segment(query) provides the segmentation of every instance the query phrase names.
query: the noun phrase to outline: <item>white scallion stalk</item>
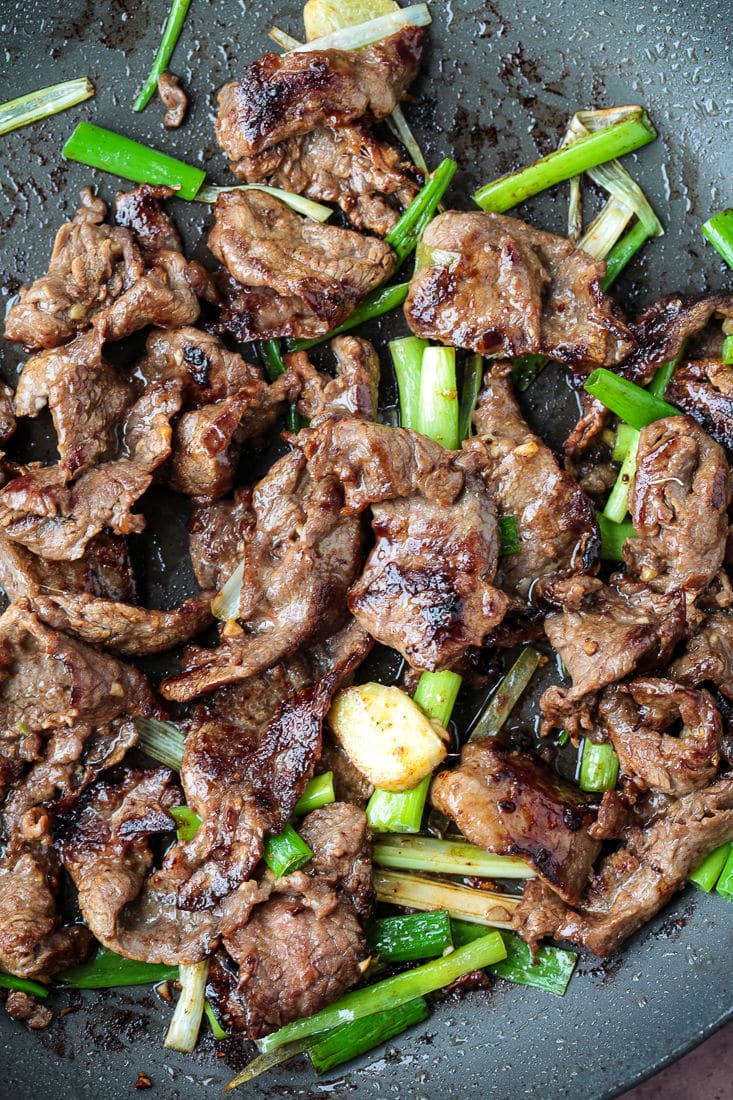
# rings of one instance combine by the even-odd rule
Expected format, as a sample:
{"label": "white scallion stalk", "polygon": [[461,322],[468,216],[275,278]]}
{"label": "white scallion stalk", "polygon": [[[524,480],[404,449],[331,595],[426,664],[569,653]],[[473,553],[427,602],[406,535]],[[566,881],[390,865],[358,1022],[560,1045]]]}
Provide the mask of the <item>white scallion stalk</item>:
{"label": "white scallion stalk", "polygon": [[163,764],[175,770],[180,769],[185,743],[185,737],[183,731],[174,724],[147,717],[136,717],[135,724],[139,738],[138,747]]}
{"label": "white scallion stalk", "polygon": [[239,190],[259,190],[276,197],[297,212],[316,221],[323,223],[329,219],[333,212],[331,208],[302,196],[281,189],[259,184],[245,184],[229,186],[202,186],[196,194],[195,201],[211,204],[216,202],[218,196],[223,193]]}
{"label": "white scallion stalk", "polygon": [[290,51],[295,49],[302,44],[293,37],[277,27],[272,27],[268,34],[269,38],[285,51]]}
{"label": "white scallion stalk", "polygon": [[504,724],[542,662],[542,655],[532,647],[528,646],[521,652],[512,666],[497,686],[490,700],[473,727],[470,737],[472,741],[496,735]]}
{"label": "white scallion stalk", "polygon": [[622,235],[634,214],[634,207],[622,197],[613,194],[603,208],[577,243],[577,247],[582,249],[597,260],[605,258]]}
{"label": "white scallion stalk", "polygon": [[404,146],[415,165],[423,171],[427,178],[429,171],[423,153],[406,120],[400,104],[398,102],[386,121],[392,132]]}
{"label": "white scallion stalk", "polygon": [[373,883],[377,899],[382,902],[424,911],[445,910],[454,918],[491,927],[510,929],[512,915],[522,898],[458,885],[423,876],[378,869],[373,872]]}
{"label": "white scallion stalk", "polygon": [[56,84],[25,95],[0,105],[0,135],[53,115],[87,100],[95,94],[95,88],[89,79],[85,77]]}
{"label": "white scallion stalk", "polygon": [[412,5],[403,9],[354,26],[349,26],[333,33],[296,47],[298,52],[308,52],[316,50],[336,49],[349,50],[364,48],[392,35],[408,26],[428,26],[432,21],[427,5],[423,3]]}
{"label": "white scallion stalk", "polygon": [[180,994],[164,1043],[165,1047],[185,1053],[191,1053],[195,1048],[204,1012],[206,983],[208,978],[209,964],[208,959],[194,964],[181,964],[179,968]]}
{"label": "white scallion stalk", "polygon": [[382,834],[375,842],[373,850],[373,861],[380,866],[396,870],[431,871],[438,874],[463,875],[488,878],[525,879],[535,877],[535,871],[527,862],[518,857],[493,854],[462,839],[442,839],[412,835],[396,835]]}
{"label": "white scallion stalk", "polygon": [[214,616],[221,621],[226,622],[238,618],[244,569],[244,560],[237,567],[212,602],[211,609]]}
{"label": "white scallion stalk", "polygon": [[268,1072],[273,1068],[288,1061],[307,1050],[315,1041],[312,1036],[286,1045],[276,1050],[258,1055],[225,1086],[224,1091],[229,1091],[256,1078],[262,1074]]}

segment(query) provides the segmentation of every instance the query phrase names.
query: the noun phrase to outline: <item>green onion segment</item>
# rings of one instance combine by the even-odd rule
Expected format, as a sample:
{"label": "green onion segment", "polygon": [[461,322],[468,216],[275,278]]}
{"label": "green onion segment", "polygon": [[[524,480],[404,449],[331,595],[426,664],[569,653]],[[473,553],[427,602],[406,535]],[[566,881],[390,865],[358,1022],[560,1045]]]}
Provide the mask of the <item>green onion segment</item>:
{"label": "green onion segment", "polygon": [[284,830],[278,835],[268,837],[265,842],[263,856],[264,860],[276,876],[284,876],[302,868],[313,858],[313,852],[292,826],[286,825]]}
{"label": "green onion segment", "polygon": [[717,213],[702,225],[702,233],[718,252],[729,266],[733,269],[733,209],[729,208]]}
{"label": "green onion segment", "polygon": [[46,118],[76,105],[95,95],[95,87],[87,77],[62,82],[21,96],[0,105],[0,136],[29,124]]}
{"label": "green onion segment", "polygon": [[639,431],[651,423],[662,418],[680,414],[678,409],[657,397],[651,395],[648,391],[605,368],[597,368],[588,377],[584,385],[585,389],[616,415]]}
{"label": "green onion segment", "polygon": [[611,743],[603,743],[597,744],[584,737],[582,745],[578,783],[580,789],[586,792],[602,792],[614,789],[618,780],[619,770],[619,759]]}
{"label": "green onion segment", "polygon": [[157,89],[158,79],[166,70],[174,51],[181,33],[191,0],[173,0],[166,22],[161,40],[150,72],[140,92],[134,102],[133,109],[136,113],[142,111],[148,103]]}
{"label": "green onion segment", "polygon": [[521,696],[528,686],[534,674],[542,661],[541,653],[528,645],[519,655],[514,663],[495,689],[490,700],[471,730],[470,740],[474,741],[497,734]]}

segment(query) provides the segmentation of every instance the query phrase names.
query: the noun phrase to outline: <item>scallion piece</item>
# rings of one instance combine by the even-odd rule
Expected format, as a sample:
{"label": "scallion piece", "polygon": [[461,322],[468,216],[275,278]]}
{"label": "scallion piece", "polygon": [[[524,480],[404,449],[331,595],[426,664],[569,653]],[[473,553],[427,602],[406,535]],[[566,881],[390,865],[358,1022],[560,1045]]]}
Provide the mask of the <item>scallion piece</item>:
{"label": "scallion piece", "polygon": [[386,979],[372,986],[347,993],[338,1001],[309,1017],[292,1022],[257,1043],[262,1052],[274,1051],[293,1041],[317,1034],[339,1025],[399,1006],[450,984],[464,974],[493,964],[506,957],[506,948],[497,932],[489,932],[478,940],[447,955],[401,974]]}
{"label": "scallion piece", "polygon": [[394,792],[376,789],[370,799],[366,810],[369,826],[375,832],[391,832],[418,833],[421,829],[424,810],[432,776],[426,776],[416,787],[408,791]]}
{"label": "scallion piece", "polygon": [[407,26],[426,26],[430,24],[431,18],[427,5],[420,3],[376,18],[363,23],[347,26],[330,34],[297,46],[293,52],[304,52],[326,50],[353,50],[363,48],[392,35]]}
{"label": "scallion piece", "polygon": [[173,807],[170,812],[176,822],[177,829],[176,829],[178,841],[186,842],[194,838],[201,824],[201,818],[192,810],[188,806]]}
{"label": "scallion piece", "polygon": [[48,988],[40,983],[29,979],[20,978],[4,972],[0,972],[0,988],[16,991],[23,992],[39,998],[44,998],[48,996]]}
{"label": "scallion piece", "polygon": [[604,291],[608,290],[635,254],[646,242],[652,235],[647,228],[641,222],[637,222],[613,247],[606,257],[606,273],[602,281],[602,287]]}
{"label": "scallion piece", "polygon": [[733,268],[733,208],[728,208],[718,213],[706,221],[701,228],[703,234],[723,258],[729,267]]}
{"label": "scallion piece", "polygon": [[373,920],[367,925],[366,932],[368,948],[372,955],[378,955],[382,960],[392,962],[405,962],[440,957],[453,946],[450,917],[444,910],[424,913],[394,916]]}
{"label": "scallion piece", "polygon": [[413,252],[424,231],[434,214],[457,169],[457,162],[447,157],[441,163],[428,180],[393,228],[384,238],[396,254],[400,264]]}
{"label": "scallion piece", "polygon": [[360,324],[370,321],[401,306],[406,299],[409,289],[409,281],[387,287],[379,287],[367,295],[347,320],[327,334],[309,339],[298,339],[286,341],[288,350],[307,350],[333,338],[356,327]]}
{"label": "scallion piece", "polygon": [[210,204],[214,204],[220,194],[234,191],[259,190],[271,195],[281,201],[300,214],[321,223],[325,223],[331,216],[333,212],[331,208],[300,195],[277,188],[258,184],[243,184],[227,186],[215,186],[205,185],[200,188],[195,197],[195,201]]}
{"label": "scallion piece", "polygon": [[451,917],[486,926],[510,929],[512,916],[521,899],[516,896],[469,887],[423,875],[389,870],[375,869],[372,878],[378,901],[425,911],[446,910]]}
{"label": "scallion piece", "polygon": [[219,1022],[210,1001],[207,998],[204,1003],[204,1011],[212,1033],[214,1037],[217,1041],[221,1041],[227,1038],[228,1034]]}
{"label": "scallion piece", "polygon": [[206,1003],[205,992],[209,969],[209,959],[193,964],[180,964],[178,978],[182,988],[164,1042],[164,1047],[188,1054],[194,1050],[198,1037]]}
{"label": "scallion piece", "polygon": [[629,449],[624,459],[615,483],[604,507],[603,514],[610,522],[622,524],[628,511],[628,495],[630,486],[636,471],[636,459],[639,440],[639,432],[631,428],[635,435],[629,439]]}
{"label": "scallion piece", "polygon": [[724,866],[717,881],[716,890],[719,894],[728,900],[733,899],[733,843],[731,847]]}
{"label": "scallion piece", "polygon": [[286,367],[282,358],[281,352],[280,341],[276,339],[271,339],[264,341],[258,342],[256,346],[269,380],[272,382],[286,371]]}
{"label": "scallion piece", "polygon": [[29,124],[51,116],[87,100],[95,94],[95,87],[87,77],[67,81],[47,87],[0,104],[0,136]]}
{"label": "scallion piece", "polygon": [[67,159],[100,169],[134,182],[168,186],[177,190],[177,197],[190,200],[194,199],[205,179],[204,171],[114,132],[85,121],[79,123],[63,148],[63,154]]}
{"label": "scallion piece", "polygon": [[328,1032],[308,1049],[309,1056],[316,1073],[320,1075],[344,1063],[362,1055],[402,1033],[415,1024],[424,1021],[429,1015],[429,1009],[424,997],[419,997],[406,1003],[342,1025]]}
{"label": "scallion piece", "polygon": [[521,653],[495,690],[488,704],[479,717],[471,731],[470,740],[473,741],[496,735],[502,727],[521,696],[528,686],[542,659],[541,653],[528,645]]}
{"label": "scallion piece", "polygon": [[498,517],[498,525],[500,544],[500,555],[505,556],[510,556],[519,552],[520,544],[517,521],[516,516],[510,515]]}
{"label": "scallion piece", "polygon": [[708,893],[712,891],[716,884],[727,861],[731,848],[731,843],[726,843],[711,851],[689,877],[689,881]]}
{"label": "scallion piece", "polygon": [[601,538],[600,556],[602,560],[619,562],[623,561],[623,547],[627,539],[636,537],[632,522],[616,522],[600,512],[596,512],[596,516],[599,527]]}
{"label": "scallion piece", "polygon": [[600,259],[609,254],[622,235],[633,215],[633,206],[623,198],[612,194],[601,211],[578,242],[577,247],[595,258]]}
{"label": "scallion piece", "polygon": [[588,377],[584,385],[585,389],[616,415],[639,431],[651,423],[662,418],[680,414],[678,409],[657,397],[651,395],[643,388],[605,368],[597,368]]}
{"label": "scallion piece", "polygon": [[492,878],[523,879],[534,877],[535,872],[527,862],[518,857],[497,855],[462,840],[439,839],[434,837],[393,835],[380,837],[376,840],[373,850],[373,861],[380,866],[399,870],[430,871],[441,874]]}
{"label": "scallion piece", "polygon": [[630,452],[632,448],[636,448],[638,441],[638,431],[624,422],[619,422],[617,426],[614,445],[611,456],[614,462],[618,462],[622,463]]}
{"label": "scallion piece", "polygon": [[[502,932],[501,936],[507,951],[506,959],[489,967],[490,972],[507,980],[541,989],[558,996],[564,995],[577,961],[577,954],[560,948],[540,946],[533,958],[532,949],[520,937],[510,932]],[[454,944],[458,946],[471,942],[482,933],[478,926],[461,921],[452,920]]]}
{"label": "scallion piece", "polygon": [[451,347],[427,347],[423,355],[420,382],[420,399],[418,421],[418,430],[447,449],[454,450],[459,446],[458,421],[458,408],[455,349]]}
{"label": "scallion piece", "polygon": [[93,958],[75,967],[69,969],[55,976],[54,982],[66,988],[87,989],[96,989],[148,985],[178,978],[179,967],[154,964],[124,958],[104,948],[100,948]]}
{"label": "scallion piece", "polygon": [[307,864],[313,858],[313,852],[292,827],[288,824],[281,833],[275,836],[268,837],[265,843],[263,855],[264,860],[276,876],[283,876],[298,870]]}
{"label": "scallion piece", "polygon": [[723,365],[733,365],[733,334],[725,337],[722,347],[721,358]]}
{"label": "scallion piece", "polygon": [[181,33],[191,0],[173,0],[165,25],[160,43],[150,73],[133,105],[133,111],[138,112],[143,110],[150,100],[157,89],[158,79],[166,70],[174,51]]}
{"label": "scallion piece", "polygon": [[183,756],[185,741],[185,736],[182,730],[172,723],[146,717],[136,717],[135,724],[139,738],[138,746],[155,759],[174,770],[179,770]]}
{"label": "scallion piece", "polygon": [[563,729],[559,733],[557,737],[557,742],[558,746],[562,747],[566,745],[570,740],[570,735],[567,730]]}
{"label": "scallion piece", "polygon": [[275,1051],[258,1055],[250,1062],[224,1087],[224,1091],[230,1091],[254,1079],[309,1049],[313,1043],[313,1039],[309,1037],[279,1048]]}
{"label": "scallion piece", "polygon": [[424,172],[425,176],[429,175],[428,168],[423,153],[414,136],[404,115],[401,105],[397,103],[385,121],[394,134],[406,149],[414,164]]}
{"label": "scallion piece", "polygon": [[464,368],[458,419],[458,431],[460,440],[467,440],[472,434],[472,418],[475,410],[483,379],[483,358],[479,355],[474,353],[467,357]]}
{"label": "scallion piece", "polygon": [[460,675],[449,670],[439,672],[422,674],[413,697],[415,702],[425,713],[432,720],[436,722],[445,729],[448,725],[462,681]]}
{"label": "scallion piece", "polygon": [[581,790],[588,792],[601,792],[614,789],[618,780],[619,770],[619,759],[611,743],[603,743],[597,744],[585,738],[582,745],[578,784]]}
{"label": "scallion piece", "polygon": [[675,370],[680,360],[681,356],[677,356],[676,358],[660,366],[656,371],[650,383],[646,388],[647,392],[656,398],[663,399],[665,393],[669,385]]}
{"label": "scallion piece", "polygon": [[312,778],[308,783],[301,797],[294,808],[294,815],[303,816],[335,801],[333,777],[333,771],[328,771]]}
{"label": "scallion piece", "polygon": [[550,361],[546,356],[538,354],[529,354],[515,358],[512,362],[512,372],[514,384],[520,392],[526,391]]}
{"label": "scallion piece", "polygon": [[569,179],[593,167],[631,152],[654,140],[656,132],[645,111],[640,108],[636,114],[578,139],[573,143],[556,150],[525,168],[506,175],[480,188],[474,195],[474,200],[483,209],[502,214],[524,200],[558,183]]}
{"label": "scallion piece", "polygon": [[219,620],[225,622],[238,618],[241,600],[241,593],[244,571],[244,560],[235,569],[229,578],[215,597],[211,605],[212,614]]}
{"label": "scallion piece", "polygon": [[389,348],[397,381],[400,405],[400,418],[403,428],[418,424],[420,400],[420,382],[423,354],[428,347],[428,341],[415,336],[411,336],[389,341]]}

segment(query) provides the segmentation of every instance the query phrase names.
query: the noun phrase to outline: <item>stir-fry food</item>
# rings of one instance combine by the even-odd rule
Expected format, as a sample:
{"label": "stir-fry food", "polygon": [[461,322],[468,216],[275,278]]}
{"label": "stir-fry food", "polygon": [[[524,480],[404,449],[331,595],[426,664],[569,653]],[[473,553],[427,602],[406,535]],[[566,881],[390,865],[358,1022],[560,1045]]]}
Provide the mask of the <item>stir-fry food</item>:
{"label": "stir-fry food", "polygon": [[[258,1041],[259,1053],[232,1086],[304,1050],[321,1073],[424,1020],[430,995],[477,971],[563,995],[577,955],[551,941],[609,956],[689,882],[733,897],[733,595],[729,530],[733,436],[733,294],[668,295],[628,318],[608,290],[621,269],[663,227],[618,157],[655,137],[641,107],[575,114],[558,152],[479,189],[474,210],[451,209],[446,192],[459,166],[449,159],[429,171],[399,108],[424,60],[426,8],[309,0],[306,45],[274,30],[281,48],[250,63],[219,91],[216,135],[237,181],[213,187],[201,170],[83,121],[66,144],[66,156],[137,182],[109,207],[89,185],[76,215],[58,229],[48,266],[9,306],[3,336],[27,352],[17,385],[0,393],[0,578],[8,603],[0,621],[0,767],[4,848],[0,865],[0,981],[8,1013],[38,1028],[49,1022],[48,990],[175,982],[181,987],[166,1044],[191,1051],[206,1013],[214,1034]],[[200,592],[170,610],[141,607],[130,551],[155,484],[191,501],[188,552]],[[549,361],[560,365],[580,397],[581,415],[559,454],[525,418],[520,398]],[[137,111],[159,90],[172,127],[185,117],[186,92],[167,69],[189,5],[175,3]],[[570,179],[569,237],[561,237],[507,213],[523,198]],[[69,106],[94,91],[80,80],[0,107],[5,130]],[[187,257],[172,217],[174,197],[211,203],[205,263]],[[58,455],[53,465],[29,461],[13,444],[16,421],[50,412]],[[544,677],[535,739],[511,715],[539,673]],[[404,333],[387,346],[364,338],[361,323],[396,310]],[[586,171],[608,197],[597,218],[584,228],[578,198]],[[725,259],[733,259],[733,219],[724,211],[704,228]],[[393,650],[394,681],[377,683],[367,661],[375,645]],[[482,701],[458,737],[450,717],[460,692]],[[384,409],[379,380],[394,368],[400,407]],[[163,679],[144,673],[141,658],[170,653]]]}

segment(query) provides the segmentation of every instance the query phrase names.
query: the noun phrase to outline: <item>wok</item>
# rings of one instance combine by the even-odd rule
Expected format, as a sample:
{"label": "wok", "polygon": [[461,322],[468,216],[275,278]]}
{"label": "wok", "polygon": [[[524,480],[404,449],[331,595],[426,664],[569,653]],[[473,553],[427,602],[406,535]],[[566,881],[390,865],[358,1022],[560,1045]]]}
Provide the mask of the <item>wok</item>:
{"label": "wok", "polygon": [[[648,246],[619,283],[618,296],[630,309],[665,292],[730,286],[730,274],[698,232],[708,213],[732,202],[731,179],[730,0],[684,5],[668,0],[605,4],[571,0],[551,4],[482,0],[435,0],[428,58],[408,115],[432,165],[449,153],[461,166],[449,201],[468,207],[473,187],[556,146],[567,118],[576,108],[642,102],[659,127],[660,139],[629,161],[665,224],[666,237]],[[409,1095],[416,1097],[525,1097],[607,1098],[623,1091],[703,1039],[733,1013],[730,971],[731,909],[721,898],[688,890],[608,962],[583,955],[564,999],[505,983],[438,1005],[427,1023],[362,1060],[317,1080],[301,1057],[245,1088],[244,1095],[289,1097]],[[85,117],[204,166],[215,183],[230,179],[213,131],[216,89],[267,48],[266,30],[274,22],[294,34],[301,34],[300,4],[237,0],[194,0],[172,67],[192,93],[190,118],[176,134],[162,130],[162,107],[156,100],[139,116],[130,106],[152,60],[168,5],[162,0],[3,1],[0,5],[0,101],[50,83],[87,74],[98,88],[96,98],[79,108],[5,137],[0,144],[0,286],[6,299],[45,269],[55,228],[76,209],[78,190],[96,174],[61,159],[60,148],[78,119]],[[73,1008],[44,1032],[34,1034],[0,1014],[1,1094],[23,1100],[42,1096],[58,1100],[106,1099],[129,1093],[140,1069],[150,1076],[158,1095],[185,1100],[220,1090],[243,1059],[236,1041],[216,1045],[206,1034],[192,1057],[171,1053],[161,1047],[170,1009],[148,989],[57,995],[56,1006]],[[147,511],[152,518],[136,549],[143,597],[152,606],[171,606],[191,588],[181,499],[162,494]],[[560,375],[547,370],[528,394],[527,414],[557,444],[573,413],[573,400]],[[545,229],[564,231],[567,194],[563,186],[519,210]],[[20,431],[13,453],[53,461],[53,438],[45,421]],[[194,254],[201,256],[206,208],[177,202],[174,213]],[[15,381],[20,357],[16,348],[0,348],[3,375]],[[96,175],[102,195],[113,198],[118,181]],[[402,332],[399,319],[380,335]]]}

